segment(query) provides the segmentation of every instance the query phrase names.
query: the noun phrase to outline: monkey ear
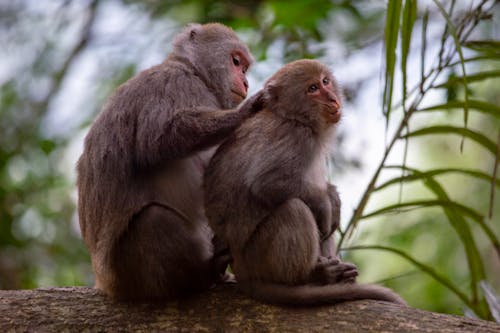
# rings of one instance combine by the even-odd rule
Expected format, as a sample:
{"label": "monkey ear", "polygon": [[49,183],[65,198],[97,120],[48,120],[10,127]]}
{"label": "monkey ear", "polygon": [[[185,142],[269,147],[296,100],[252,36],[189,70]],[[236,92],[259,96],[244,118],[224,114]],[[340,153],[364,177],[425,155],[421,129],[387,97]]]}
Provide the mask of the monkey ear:
{"label": "monkey ear", "polygon": [[271,81],[266,84],[266,87],[264,96],[267,101],[274,101],[274,102],[278,100],[279,93],[280,89],[276,82]]}
{"label": "monkey ear", "polygon": [[189,32],[189,38],[190,40],[194,40],[201,29],[203,29],[203,27],[201,24],[195,23],[191,23],[187,25],[187,29]]}

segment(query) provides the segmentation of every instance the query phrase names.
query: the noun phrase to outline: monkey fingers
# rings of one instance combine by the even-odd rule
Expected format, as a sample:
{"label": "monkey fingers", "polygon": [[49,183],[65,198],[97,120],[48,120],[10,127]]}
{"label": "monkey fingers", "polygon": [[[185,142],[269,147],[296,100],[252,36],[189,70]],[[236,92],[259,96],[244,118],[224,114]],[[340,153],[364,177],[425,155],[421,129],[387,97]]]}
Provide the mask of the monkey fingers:
{"label": "monkey fingers", "polygon": [[242,103],[238,108],[239,112],[250,115],[262,110],[265,106],[265,97],[264,92],[265,91],[261,90],[255,94]]}
{"label": "monkey fingers", "polygon": [[[339,264],[343,264],[346,269],[343,273],[342,278],[339,282],[346,283],[354,283],[358,274],[357,266],[351,263],[343,262],[342,262],[340,258],[336,256],[329,256],[325,259],[327,260],[332,264],[336,263]],[[320,259],[317,260],[321,260],[321,257]]]}
{"label": "monkey fingers", "polygon": [[357,275],[358,277],[358,272],[357,268],[354,264],[350,263],[343,263],[347,269],[343,272],[341,281],[338,282],[345,283],[354,283],[356,280]]}
{"label": "monkey fingers", "polygon": [[264,90],[261,90],[258,92],[253,96],[252,95],[253,100],[252,107],[252,111],[256,112],[261,110],[265,108],[267,103],[266,96]]}
{"label": "monkey fingers", "polygon": [[322,257],[320,256],[317,261],[316,265],[311,274],[311,279],[313,283],[323,284],[346,283],[351,283],[355,281],[355,279],[358,274],[356,266],[350,263],[341,262],[338,258],[334,257]]}
{"label": "monkey fingers", "polygon": [[341,260],[336,256],[324,256],[320,255],[317,260],[318,264],[327,265],[335,265],[341,262]]}

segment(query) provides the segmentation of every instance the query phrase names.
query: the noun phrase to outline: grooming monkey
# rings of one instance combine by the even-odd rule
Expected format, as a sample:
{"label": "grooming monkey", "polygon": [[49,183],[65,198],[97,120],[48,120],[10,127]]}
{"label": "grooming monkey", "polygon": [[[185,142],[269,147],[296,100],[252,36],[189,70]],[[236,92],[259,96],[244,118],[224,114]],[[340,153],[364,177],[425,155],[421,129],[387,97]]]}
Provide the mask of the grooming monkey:
{"label": "grooming monkey", "polygon": [[246,72],[252,61],[251,53],[231,29],[220,24],[194,25],[187,26],[176,38],[172,52],[164,62],[140,73],[120,86],[110,98],[92,126],[85,140],[84,149],[77,166],[78,206],[80,227],[91,256],[97,287],[113,298],[125,300],[167,299],[209,288],[225,270],[228,257],[221,249],[214,248],[213,236],[204,213],[202,183],[204,169],[218,144],[259,107],[259,97],[254,97],[236,108],[246,97],[248,87]]}
{"label": "grooming monkey", "polygon": [[204,179],[206,212],[210,225],[219,237],[229,246],[233,259],[232,267],[241,288],[251,296],[267,302],[294,305],[307,305],[333,303],[350,300],[373,299],[405,304],[399,296],[390,290],[379,286],[353,283],[358,272],[355,265],[341,262],[335,255],[333,233],[339,222],[340,200],[335,187],[326,182],[325,166],[328,143],[332,137],[334,125],[340,120],[340,90],[328,68],[315,60],[299,60],[286,65],[270,78],[264,86],[265,105],[264,109],[244,122],[218,149],[207,167]]}

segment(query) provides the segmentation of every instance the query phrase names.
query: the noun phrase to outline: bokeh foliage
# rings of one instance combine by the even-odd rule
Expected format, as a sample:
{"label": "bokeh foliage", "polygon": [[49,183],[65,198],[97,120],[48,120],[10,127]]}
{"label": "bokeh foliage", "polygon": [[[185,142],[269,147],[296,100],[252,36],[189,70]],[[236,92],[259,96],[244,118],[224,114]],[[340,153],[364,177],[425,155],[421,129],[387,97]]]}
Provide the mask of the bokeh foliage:
{"label": "bokeh foliage", "polygon": [[[194,1],[130,0],[48,1],[41,5],[35,0],[0,2],[0,133],[0,288],[11,289],[55,285],[92,284],[88,254],[80,238],[75,210],[74,162],[81,148],[81,138],[106,98],[116,86],[144,67],[159,61],[168,51],[172,36],[186,23],[219,21],[233,27],[249,45],[262,71],[253,74],[257,86],[282,64],[295,59],[313,57],[332,63],[332,48],[337,58],[372,56],[375,48],[382,66],[373,74],[382,78],[381,101],[370,111],[386,118],[386,147],[377,161],[343,153],[348,138],[362,133],[339,132],[339,145],[334,161],[335,178],[360,166],[374,172],[358,202],[349,203],[357,209],[342,227],[341,246],[352,249],[344,253],[360,267],[362,280],[373,282],[380,280],[402,294],[411,305],[441,312],[463,313],[465,306],[484,318],[490,317],[478,282],[486,280],[498,290],[500,282],[499,234],[499,197],[494,195],[500,183],[495,177],[498,155],[500,124],[499,69],[500,45],[494,33],[498,33],[498,5],[493,1],[437,1],[395,0],[376,2],[336,0],[328,1]],[[365,81],[345,84],[347,107],[358,104],[359,92]],[[158,51],[151,57],[151,49]]]}

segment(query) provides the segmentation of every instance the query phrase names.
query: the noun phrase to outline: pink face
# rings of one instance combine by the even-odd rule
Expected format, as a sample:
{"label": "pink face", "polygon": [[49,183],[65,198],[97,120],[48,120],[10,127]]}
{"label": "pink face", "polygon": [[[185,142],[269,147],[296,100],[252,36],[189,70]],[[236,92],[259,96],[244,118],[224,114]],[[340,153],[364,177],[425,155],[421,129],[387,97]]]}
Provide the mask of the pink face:
{"label": "pink face", "polygon": [[317,82],[310,84],[307,91],[308,96],[313,99],[322,106],[322,114],[325,119],[328,123],[337,123],[340,119],[341,115],[339,98],[336,95],[333,88],[333,84],[330,78],[326,75],[322,75]]}
{"label": "pink face", "polygon": [[231,90],[233,101],[238,104],[246,98],[248,90],[248,82],[246,78],[246,73],[250,64],[250,61],[244,53],[240,51],[234,51],[231,55],[231,68],[231,75],[232,79]]}

